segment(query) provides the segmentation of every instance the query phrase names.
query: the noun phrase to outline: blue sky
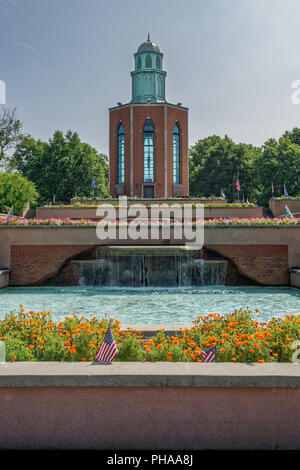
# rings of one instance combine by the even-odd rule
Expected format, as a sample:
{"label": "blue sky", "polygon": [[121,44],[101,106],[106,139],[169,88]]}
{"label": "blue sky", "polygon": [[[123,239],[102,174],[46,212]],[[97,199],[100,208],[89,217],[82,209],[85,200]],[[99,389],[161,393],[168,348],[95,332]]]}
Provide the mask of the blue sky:
{"label": "blue sky", "polygon": [[7,106],[17,108],[26,133],[47,141],[56,129],[78,131],[82,140],[92,145],[101,152],[108,153],[108,109],[120,101],[124,103],[131,100],[131,81],[130,72],[133,68],[133,54],[146,38],[149,30],[152,41],[157,43],[164,54],[164,68],[167,72],[166,91],[167,100],[174,103],[181,102],[189,108],[189,142],[192,146],[196,140],[212,134],[231,136],[234,140],[260,145],[269,137],[278,138],[284,130],[300,125],[300,105],[291,104],[292,82],[300,78],[300,30],[299,26],[300,0],[173,0],[25,0],[0,0],[0,80],[5,80],[7,91]]}

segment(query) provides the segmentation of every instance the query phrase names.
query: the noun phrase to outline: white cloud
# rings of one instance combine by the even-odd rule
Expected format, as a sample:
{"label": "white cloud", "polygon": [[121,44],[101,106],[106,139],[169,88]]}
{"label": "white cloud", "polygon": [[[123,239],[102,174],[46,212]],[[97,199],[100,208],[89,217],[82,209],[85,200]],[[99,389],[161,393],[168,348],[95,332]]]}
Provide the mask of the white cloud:
{"label": "white cloud", "polygon": [[14,14],[16,5],[17,5],[16,0],[0,0],[0,16],[10,16],[8,15]]}
{"label": "white cloud", "polygon": [[24,48],[29,50],[33,52],[35,51],[35,47],[34,46],[23,42],[22,44],[21,42],[21,46]]}

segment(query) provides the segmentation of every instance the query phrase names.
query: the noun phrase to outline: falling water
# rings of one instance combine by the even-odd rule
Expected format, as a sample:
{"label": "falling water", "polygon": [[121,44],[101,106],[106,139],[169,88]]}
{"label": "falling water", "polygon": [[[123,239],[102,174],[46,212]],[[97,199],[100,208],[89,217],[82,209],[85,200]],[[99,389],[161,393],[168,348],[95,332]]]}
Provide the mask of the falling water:
{"label": "falling water", "polygon": [[195,259],[191,253],[180,253],[171,255],[155,255],[143,252],[139,254],[138,250],[129,255],[111,254],[107,257],[89,261],[75,260],[72,261],[76,278],[78,279],[78,284],[82,285],[142,287],[164,287],[201,286],[224,285],[226,275],[227,261],[223,260],[205,260],[201,258]]}

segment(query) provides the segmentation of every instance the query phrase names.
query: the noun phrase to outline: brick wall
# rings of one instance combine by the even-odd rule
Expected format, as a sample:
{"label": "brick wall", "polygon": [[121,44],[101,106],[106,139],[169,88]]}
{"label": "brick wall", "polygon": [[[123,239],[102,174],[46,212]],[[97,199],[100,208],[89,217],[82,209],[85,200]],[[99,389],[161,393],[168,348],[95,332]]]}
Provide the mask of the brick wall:
{"label": "brick wall", "polygon": [[115,195],[115,186],[117,183],[117,161],[118,131],[120,123],[122,122],[124,129],[124,146],[125,186],[125,194],[129,195],[130,187],[130,171],[129,173],[130,165],[130,107],[122,108],[110,113],[109,136],[110,134],[109,145],[109,155],[110,177],[110,194]]}
{"label": "brick wall", "polygon": [[10,285],[35,285],[41,283],[58,272],[68,260],[81,255],[87,258],[92,258],[96,256],[93,252],[94,248],[89,245],[11,245],[11,260]]}
{"label": "brick wall", "polygon": [[238,274],[256,283],[267,285],[289,285],[288,258],[288,246],[282,245],[216,245],[214,246],[206,246],[207,253],[207,257],[219,258],[210,252],[210,250],[233,263],[237,271],[237,278],[234,283],[239,284]]}
{"label": "brick wall", "polygon": [[[225,258],[229,260],[229,267],[227,279],[228,284],[239,284],[256,283],[268,285],[289,285],[288,260],[288,247],[281,245],[211,245],[205,247],[204,257],[211,259]],[[89,245],[11,245],[11,264],[10,285],[37,285],[56,275],[60,269],[64,269],[64,281],[70,284],[74,283],[73,273],[68,261],[74,258],[81,259],[96,259],[96,248]]]}
{"label": "brick wall", "polygon": [[143,130],[146,120],[149,118],[152,122],[154,129],[154,160],[155,197],[165,197],[164,160],[165,151],[164,148],[164,120],[165,106],[167,110],[167,194],[168,198],[173,196],[173,127],[177,121],[180,129],[181,183],[183,187],[183,195],[188,195],[188,109],[166,104],[135,105],[126,105],[110,110],[110,194],[115,195],[115,187],[117,180],[117,133],[120,122],[124,125],[125,139],[124,157],[125,163],[125,194],[130,197],[130,110],[132,107],[133,121],[133,196],[143,197]]}

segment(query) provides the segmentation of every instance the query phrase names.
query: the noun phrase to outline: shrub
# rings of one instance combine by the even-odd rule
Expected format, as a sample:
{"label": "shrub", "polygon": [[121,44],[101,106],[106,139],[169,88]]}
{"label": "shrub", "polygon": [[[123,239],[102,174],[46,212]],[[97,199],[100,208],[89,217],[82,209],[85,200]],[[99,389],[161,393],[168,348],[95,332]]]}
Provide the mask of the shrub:
{"label": "shrub", "polygon": [[[111,329],[119,350],[116,361],[141,361],[202,362],[201,351],[216,345],[216,362],[291,362],[294,349],[293,343],[300,338],[300,315],[287,315],[283,318],[275,318],[267,323],[260,323],[252,319],[251,311],[239,309],[231,314],[222,316],[215,314],[200,316],[193,322],[195,326],[182,330],[178,335],[168,336],[162,329],[150,339],[144,339],[139,330],[121,330],[119,321],[112,319]],[[94,357],[102,342],[108,326],[108,319],[99,320],[94,315],[89,319],[85,316],[78,317],[74,314],[57,323],[53,321],[50,312],[27,312],[21,307],[19,312],[6,315],[5,319],[0,321],[0,339],[6,342],[6,360],[11,361],[95,361]]]}
{"label": "shrub", "polygon": [[11,206],[13,206],[15,215],[20,215],[25,208],[28,203],[33,206],[37,203],[38,195],[35,185],[24,177],[18,174],[6,173],[0,173],[0,212],[7,213]]}

